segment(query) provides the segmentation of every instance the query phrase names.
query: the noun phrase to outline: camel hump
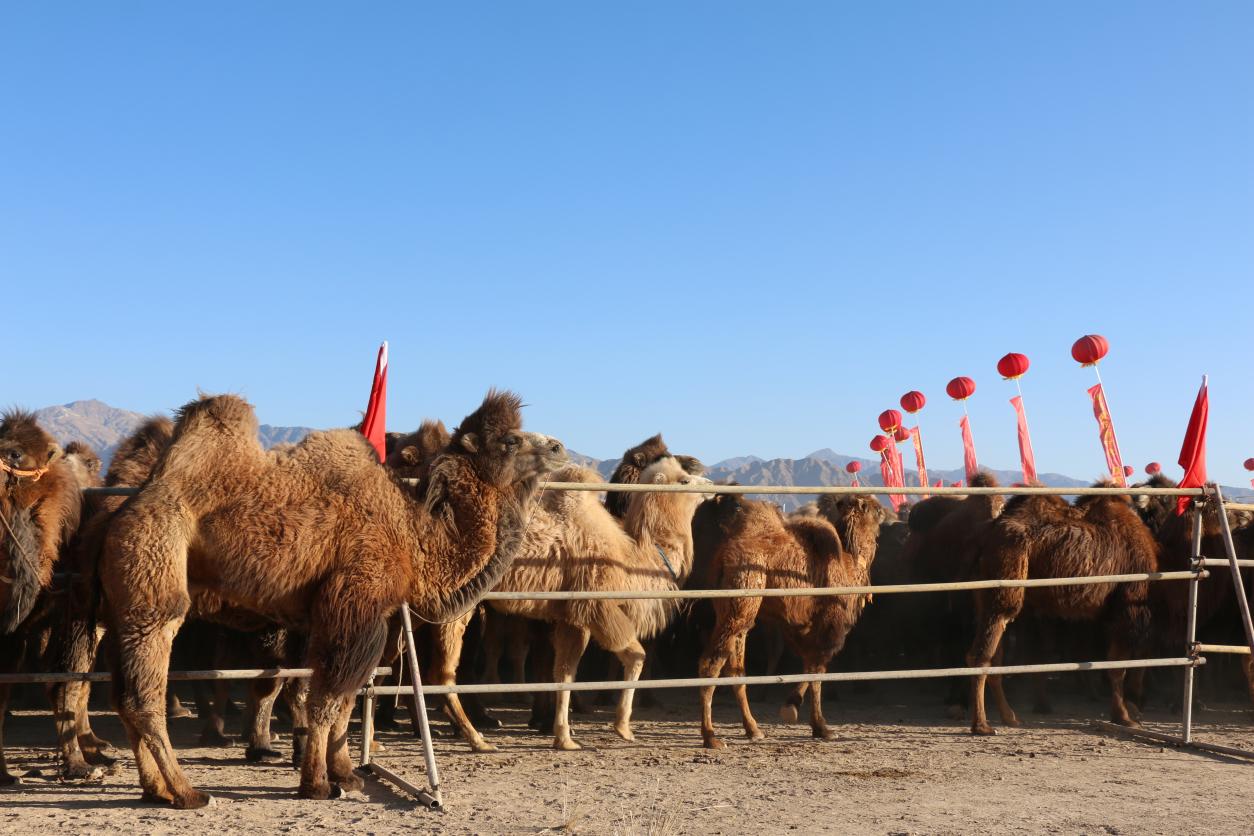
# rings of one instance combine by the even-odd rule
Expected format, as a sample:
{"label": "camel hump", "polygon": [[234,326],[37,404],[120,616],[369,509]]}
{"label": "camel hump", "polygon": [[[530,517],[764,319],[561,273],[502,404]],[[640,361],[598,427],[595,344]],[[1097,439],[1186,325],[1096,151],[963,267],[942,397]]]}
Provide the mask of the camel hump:
{"label": "camel hump", "polygon": [[995,476],[990,471],[981,470],[974,475],[969,481],[969,487],[978,488],[987,488],[1000,486]]}
{"label": "camel hump", "polygon": [[836,529],[826,520],[817,518],[801,518],[792,520],[785,524],[787,528],[812,557],[820,559],[839,559],[842,552],[842,545]]}
{"label": "camel hump", "polygon": [[246,439],[258,444],[258,422],[252,405],[239,396],[231,395],[202,395],[197,399],[186,404],[177,411],[174,432],[174,442],[190,435],[201,433],[212,433],[228,437]]}
{"label": "camel hump", "polygon": [[936,496],[922,500],[912,507],[907,519],[909,531],[922,534],[930,531],[934,528],[949,514],[961,507],[962,500],[951,496]]}

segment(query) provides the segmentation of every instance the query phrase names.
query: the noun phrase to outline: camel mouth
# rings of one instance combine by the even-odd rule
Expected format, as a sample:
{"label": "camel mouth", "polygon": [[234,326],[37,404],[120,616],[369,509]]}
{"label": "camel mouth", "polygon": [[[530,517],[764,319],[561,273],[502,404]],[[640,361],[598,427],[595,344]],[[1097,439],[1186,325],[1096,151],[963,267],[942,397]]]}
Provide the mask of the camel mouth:
{"label": "camel mouth", "polygon": [[571,459],[568,451],[563,443],[556,438],[538,433],[527,433],[532,459],[531,465],[536,476],[544,476],[569,463]]}

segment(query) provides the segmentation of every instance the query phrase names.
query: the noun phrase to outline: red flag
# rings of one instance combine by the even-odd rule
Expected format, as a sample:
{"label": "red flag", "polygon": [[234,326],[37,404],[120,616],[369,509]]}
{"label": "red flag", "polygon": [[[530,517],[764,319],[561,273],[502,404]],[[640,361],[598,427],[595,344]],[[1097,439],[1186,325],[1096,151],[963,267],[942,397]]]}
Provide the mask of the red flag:
{"label": "red flag", "polygon": [[925,488],[928,484],[928,479],[922,442],[920,428],[917,426],[911,430],[916,457],[916,462],[919,474],[919,485]]}
{"label": "red flag", "polygon": [[944,488],[944,478],[940,478],[934,483],[933,487],[938,488]]}
{"label": "red flag", "polygon": [[1022,469],[1025,484],[1030,485],[1037,483],[1037,474],[1034,460],[1034,456],[1022,396],[1017,396],[1009,399],[1017,415],[1017,430]]}
{"label": "red flag", "polygon": [[[1206,437],[1209,409],[1207,379],[1204,375],[1203,380],[1195,401],[1178,461],[1186,471],[1178,486],[1182,488],[1200,488],[1207,482],[1206,463]],[[1176,514],[1182,515],[1192,499],[1191,497],[1179,497]]]}
{"label": "red flag", "polygon": [[1104,394],[1103,386],[1099,383],[1088,390],[1093,402],[1094,413],[1099,425],[1099,436],[1104,450],[1109,471],[1114,482],[1118,487],[1126,486],[1126,480],[1120,453],[1111,418]]}
{"label": "red flag", "polygon": [[388,344],[385,340],[380,347],[366,413],[361,425],[361,431],[374,448],[381,462],[385,459],[386,455],[386,388],[388,357]]}
{"label": "red flag", "polygon": [[[890,448],[886,448],[881,454],[881,472],[885,487],[899,487],[900,483],[893,456],[890,452]],[[890,494],[889,498],[895,510],[905,503],[905,496],[898,494]]]}
{"label": "red flag", "polygon": [[978,473],[978,465],[974,443],[968,416],[964,415],[960,422],[964,451],[964,461],[967,479],[972,479]]}

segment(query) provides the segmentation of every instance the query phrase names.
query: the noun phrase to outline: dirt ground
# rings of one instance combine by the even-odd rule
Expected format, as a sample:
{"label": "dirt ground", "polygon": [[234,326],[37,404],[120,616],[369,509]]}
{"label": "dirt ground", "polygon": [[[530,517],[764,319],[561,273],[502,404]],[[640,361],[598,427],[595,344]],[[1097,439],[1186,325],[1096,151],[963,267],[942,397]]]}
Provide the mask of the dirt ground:
{"label": "dirt ground", "polygon": [[[741,738],[737,712],[723,694],[715,716],[728,747],[714,752],[700,748],[695,692],[662,692],[663,705],[638,711],[635,743],[622,742],[609,729],[611,708],[575,717],[575,735],[585,749],[561,754],[523,726],[526,713],[517,705],[496,709],[506,727],[488,734],[501,751],[474,756],[457,739],[441,738],[437,747],[447,812],[432,814],[385,785],[369,780],[366,791],[323,803],[295,799],[297,776],[289,766],[245,764],[242,749],[196,748],[197,721],[183,718],[170,726],[192,782],[216,796],[216,806],[189,813],[141,804],[131,753],[125,750],[117,772],[94,784],[65,784],[51,778],[57,766],[50,750],[51,720],[44,712],[22,711],[10,717],[6,733],[11,771],[26,775],[19,786],[0,790],[0,833],[274,833],[431,831],[489,833],[577,832],[627,834],[694,833],[967,833],[977,831],[1037,833],[1249,833],[1254,825],[1254,763],[1097,734],[1089,724],[1103,716],[1103,704],[1080,698],[1065,700],[1053,716],[1024,715],[1024,726],[977,740],[939,707],[930,683],[911,688],[843,693],[825,709],[840,734],[835,742],[814,742],[806,725],[784,725],[774,717],[780,694],[755,694],[754,705],[768,740],[752,744]],[[1236,699],[1201,713],[1200,738],[1254,750],[1254,715]],[[419,744],[407,731],[381,734],[386,750],[377,759],[416,783],[425,783]],[[97,730],[116,743],[125,740],[115,717],[104,711],[93,714]],[[1165,711],[1148,711],[1145,726],[1170,732],[1177,729]]]}

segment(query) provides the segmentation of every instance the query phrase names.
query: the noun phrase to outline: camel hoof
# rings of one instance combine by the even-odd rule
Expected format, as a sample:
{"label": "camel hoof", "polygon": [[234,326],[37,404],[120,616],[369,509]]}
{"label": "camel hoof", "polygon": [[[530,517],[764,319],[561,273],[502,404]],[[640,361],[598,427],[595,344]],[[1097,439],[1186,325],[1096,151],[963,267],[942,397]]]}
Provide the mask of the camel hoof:
{"label": "camel hoof", "polygon": [[622,739],[630,742],[635,740],[635,736],[628,724],[616,724],[612,727],[616,733]]}
{"label": "camel hoof", "polygon": [[118,759],[105,750],[101,749],[93,752],[89,750],[83,753],[85,761],[89,764],[105,767],[114,767],[118,764]]}
{"label": "camel hoof", "polygon": [[199,735],[199,744],[203,747],[208,747],[227,748],[233,745],[233,739],[215,730],[206,729]]}
{"label": "camel hoof", "polygon": [[100,766],[92,766],[83,761],[66,765],[61,772],[61,779],[71,781],[99,781],[103,779],[105,772]]}
{"label": "camel hoof", "polygon": [[476,741],[469,741],[469,744],[472,751],[476,753],[490,753],[498,751],[497,747],[481,739]]}
{"label": "camel hoof", "polygon": [[766,737],[759,727],[752,730],[746,730],[746,738],[751,742],[758,742],[766,739]]}
{"label": "camel hoof", "polygon": [[1011,716],[1001,718],[1004,726],[1017,728],[1022,726],[1022,723],[1016,715],[1009,715]]}
{"label": "camel hoof", "polygon": [[1134,720],[1138,720],[1142,717],[1142,712],[1139,706],[1131,702],[1126,702],[1126,706],[1129,716]]}
{"label": "camel hoof", "polygon": [[312,785],[306,785],[302,783],[297,792],[298,797],[311,800],[325,800],[338,797],[342,793],[338,787],[334,787],[328,782],[324,782]]}
{"label": "camel hoof", "polygon": [[971,729],[971,734],[978,736],[992,736],[996,734],[995,730],[988,724],[974,724]]}
{"label": "camel hoof", "polygon": [[816,739],[820,739],[826,741],[834,740],[836,737],[835,733],[830,728],[814,729],[812,727],[812,736]]}
{"label": "camel hoof", "polygon": [[476,719],[476,725],[482,728],[492,730],[501,729],[504,723],[498,718],[485,712],[482,718]]}
{"label": "camel hoof", "polygon": [[721,740],[715,737],[711,737],[704,739],[703,744],[704,748],[711,749],[721,749],[725,748],[725,743]]}
{"label": "camel hoof", "polygon": [[574,751],[581,750],[582,746],[568,738],[555,740],[554,745],[554,749],[565,751]]}
{"label": "camel hoof", "polygon": [[796,706],[791,704],[785,704],[780,707],[778,714],[781,720],[789,724],[798,722],[798,710]]}
{"label": "camel hoof", "polygon": [[371,750],[372,754],[381,752],[386,751],[386,746],[379,740],[376,739],[371,741]]}
{"label": "camel hoof", "polygon": [[196,790],[191,790],[185,794],[175,797],[172,802],[174,809],[198,809],[215,804],[214,799],[207,793]]}
{"label": "camel hoof", "polygon": [[169,805],[173,802],[173,798],[168,795],[153,793],[147,790],[143,790],[141,794],[141,801],[145,803],[165,805]]}
{"label": "camel hoof", "polygon": [[354,772],[350,772],[348,775],[341,777],[333,777],[333,785],[338,787],[344,792],[359,792],[364,790],[365,782],[363,778]]}
{"label": "camel hoof", "polygon": [[169,719],[180,719],[194,717],[193,712],[187,708],[181,705],[177,705],[169,710],[167,717]]}
{"label": "camel hoof", "polygon": [[248,746],[245,751],[245,759],[250,762],[255,763],[263,762],[268,760],[273,761],[278,761],[283,759],[283,754],[280,752],[268,747],[256,747]]}
{"label": "camel hoof", "polygon": [[1118,725],[1130,728],[1141,728],[1141,724],[1135,719],[1131,717],[1127,717],[1125,718],[1114,718],[1113,722]]}

